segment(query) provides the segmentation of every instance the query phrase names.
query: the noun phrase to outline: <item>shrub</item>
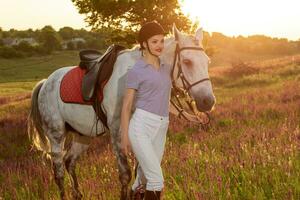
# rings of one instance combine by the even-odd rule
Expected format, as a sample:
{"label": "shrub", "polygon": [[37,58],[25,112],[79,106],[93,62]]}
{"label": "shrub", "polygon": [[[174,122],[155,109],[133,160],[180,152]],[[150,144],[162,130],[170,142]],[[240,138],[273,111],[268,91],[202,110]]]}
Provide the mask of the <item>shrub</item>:
{"label": "shrub", "polygon": [[11,47],[2,46],[4,47],[0,47],[0,57],[7,58],[19,58],[24,57],[24,54],[23,54],[15,49]]}
{"label": "shrub", "polygon": [[77,49],[83,49],[87,47],[85,46],[87,46],[85,42],[80,41],[78,42],[77,43]]}
{"label": "shrub", "polygon": [[16,46],[13,47],[18,51],[21,51],[26,53],[29,52],[34,52],[34,47],[30,45],[27,41],[23,41],[21,42]]}
{"label": "shrub", "polygon": [[231,63],[232,67],[226,72],[227,75],[236,78],[234,77],[239,77],[249,75],[256,74],[260,72],[260,71],[259,67],[252,65],[254,64],[244,62],[242,61],[236,61],[238,62],[233,62]]}
{"label": "shrub", "polygon": [[41,55],[46,55],[50,53],[48,49],[47,49],[42,45],[41,45],[34,47],[34,50],[36,54]]}
{"label": "shrub", "polygon": [[74,50],[75,48],[75,44],[71,41],[67,43],[67,49],[70,50]]}

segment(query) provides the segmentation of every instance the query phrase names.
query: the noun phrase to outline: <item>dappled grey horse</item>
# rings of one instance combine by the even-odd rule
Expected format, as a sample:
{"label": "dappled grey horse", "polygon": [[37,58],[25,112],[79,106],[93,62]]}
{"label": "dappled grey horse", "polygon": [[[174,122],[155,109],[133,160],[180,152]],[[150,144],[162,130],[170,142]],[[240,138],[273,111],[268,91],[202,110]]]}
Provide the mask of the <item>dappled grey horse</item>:
{"label": "dappled grey horse", "polygon": [[[63,67],[53,72],[48,78],[43,80],[38,83],[33,90],[31,102],[31,108],[28,123],[30,137],[37,148],[47,153],[52,160],[55,179],[60,191],[61,198],[65,199],[64,181],[64,170],[65,166],[70,175],[72,182],[72,194],[75,199],[82,199],[82,194],[80,193],[75,171],[75,164],[80,154],[88,148],[90,140],[103,131],[110,133],[113,150],[118,164],[119,180],[121,184],[121,199],[126,199],[128,194],[128,186],[131,179],[131,171],[127,161],[127,157],[121,152],[120,133],[120,120],[122,101],[125,90],[126,73],[135,63],[140,58],[141,54],[137,46],[132,49],[121,51],[115,63],[111,77],[105,86],[103,93],[104,97],[101,105],[107,116],[108,129],[99,121],[96,120],[96,115],[92,106],[78,104],[66,103],[61,100],[60,93],[60,86],[62,79],[66,73],[75,67]],[[165,48],[161,58],[166,63],[173,67],[172,76],[174,86],[181,88],[187,86],[191,97],[195,100],[196,106],[199,111],[210,111],[215,103],[215,99],[208,73],[209,58],[205,53],[202,47],[203,34],[202,29],[198,29],[194,35],[189,35],[182,33],[174,26],[173,31],[174,36],[170,37],[165,40]],[[67,133],[71,132],[73,135],[70,148],[64,150],[64,145]],[[170,111],[175,112],[171,104]],[[72,129],[68,129],[69,125]]]}

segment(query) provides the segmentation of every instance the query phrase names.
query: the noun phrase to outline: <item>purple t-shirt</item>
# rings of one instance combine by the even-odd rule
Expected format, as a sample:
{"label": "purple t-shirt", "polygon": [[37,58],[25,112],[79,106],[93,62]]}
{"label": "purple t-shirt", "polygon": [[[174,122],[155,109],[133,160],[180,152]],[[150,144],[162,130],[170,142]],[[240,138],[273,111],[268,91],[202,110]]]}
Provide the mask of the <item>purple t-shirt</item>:
{"label": "purple t-shirt", "polygon": [[171,83],[170,70],[170,66],[166,64],[161,61],[160,67],[158,71],[154,66],[147,63],[141,58],[135,64],[131,69],[129,69],[127,73],[126,88],[132,88],[136,89],[136,98],[135,107],[154,113],[161,116],[169,116],[169,105],[171,89],[172,84]]}

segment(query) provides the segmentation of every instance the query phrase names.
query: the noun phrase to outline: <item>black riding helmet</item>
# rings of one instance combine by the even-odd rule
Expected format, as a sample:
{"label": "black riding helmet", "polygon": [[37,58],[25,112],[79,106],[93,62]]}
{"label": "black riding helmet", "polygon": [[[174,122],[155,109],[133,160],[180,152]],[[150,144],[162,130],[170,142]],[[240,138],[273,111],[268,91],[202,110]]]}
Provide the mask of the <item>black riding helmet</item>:
{"label": "black riding helmet", "polygon": [[[147,42],[148,39],[155,35],[161,35],[159,34],[165,35],[165,32],[163,28],[160,24],[155,21],[150,21],[152,22],[145,23],[141,28],[138,35],[138,41],[140,45],[141,49],[145,49],[144,48],[142,44],[144,42],[148,43]],[[149,52],[152,54],[150,51]]]}

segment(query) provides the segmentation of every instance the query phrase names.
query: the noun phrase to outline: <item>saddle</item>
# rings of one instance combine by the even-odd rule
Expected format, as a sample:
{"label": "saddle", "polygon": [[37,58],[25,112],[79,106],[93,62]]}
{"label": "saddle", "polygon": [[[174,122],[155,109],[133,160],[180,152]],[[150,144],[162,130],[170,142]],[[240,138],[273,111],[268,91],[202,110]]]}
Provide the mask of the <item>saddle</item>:
{"label": "saddle", "polygon": [[79,67],[86,70],[86,72],[83,77],[82,82],[82,94],[84,101],[93,101],[93,106],[98,118],[99,118],[107,128],[107,119],[101,107],[101,103],[98,98],[98,92],[102,92],[103,87],[109,79],[112,73],[114,64],[118,55],[119,51],[124,50],[125,47],[118,45],[112,44],[114,45],[109,46],[105,53],[102,56],[101,53],[96,50],[91,49],[85,50],[80,51],[79,55],[80,59]]}

